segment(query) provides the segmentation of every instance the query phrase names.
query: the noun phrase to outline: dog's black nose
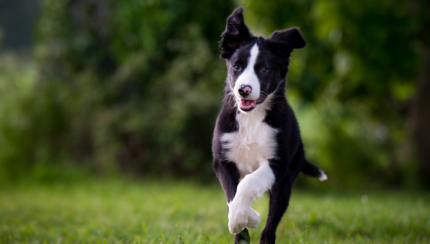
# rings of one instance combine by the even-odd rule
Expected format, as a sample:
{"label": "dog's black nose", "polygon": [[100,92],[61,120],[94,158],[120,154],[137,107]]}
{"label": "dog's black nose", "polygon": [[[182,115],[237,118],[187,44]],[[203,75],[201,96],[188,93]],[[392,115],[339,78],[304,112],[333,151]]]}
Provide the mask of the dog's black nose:
{"label": "dog's black nose", "polygon": [[238,91],[239,93],[242,97],[246,97],[249,96],[249,95],[252,91],[252,87],[248,85],[241,85],[241,86]]}

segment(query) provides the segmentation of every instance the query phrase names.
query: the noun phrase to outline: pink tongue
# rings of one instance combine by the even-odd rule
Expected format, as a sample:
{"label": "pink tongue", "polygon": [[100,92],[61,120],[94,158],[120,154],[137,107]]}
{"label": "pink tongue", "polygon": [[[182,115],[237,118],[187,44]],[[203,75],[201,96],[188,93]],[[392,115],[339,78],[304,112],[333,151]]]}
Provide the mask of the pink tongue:
{"label": "pink tongue", "polygon": [[251,108],[256,107],[256,101],[247,100],[241,99],[241,107],[247,108]]}

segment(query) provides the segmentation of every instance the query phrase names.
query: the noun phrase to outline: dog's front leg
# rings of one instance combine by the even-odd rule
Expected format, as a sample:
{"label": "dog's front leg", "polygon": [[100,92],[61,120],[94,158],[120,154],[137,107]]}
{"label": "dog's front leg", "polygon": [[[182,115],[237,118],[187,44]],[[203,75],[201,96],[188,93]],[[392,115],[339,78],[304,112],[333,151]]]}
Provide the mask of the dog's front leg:
{"label": "dog's front leg", "polygon": [[[238,184],[239,184],[240,176],[238,170],[236,166],[233,162],[218,160],[214,160],[214,169],[224,191],[226,196],[227,204],[230,205],[230,202],[233,200],[236,193]],[[245,228],[242,232],[235,235],[235,243],[242,243],[242,241],[249,239],[249,231]],[[229,206],[229,213],[231,210]]]}
{"label": "dog's front leg", "polygon": [[232,201],[236,193],[237,187],[239,183],[240,177],[239,173],[237,169],[237,168],[233,162],[217,160],[214,160],[213,166],[217,177],[224,191],[226,199],[228,204]]}
{"label": "dog's front leg", "polygon": [[246,227],[251,228],[257,227],[260,221],[260,215],[251,208],[252,203],[257,197],[261,197],[264,193],[271,188],[275,180],[275,176],[267,161],[266,161],[259,165],[261,165],[257,170],[250,174],[246,175],[238,185],[236,194],[233,200],[229,205],[229,229],[231,233],[238,233]]}

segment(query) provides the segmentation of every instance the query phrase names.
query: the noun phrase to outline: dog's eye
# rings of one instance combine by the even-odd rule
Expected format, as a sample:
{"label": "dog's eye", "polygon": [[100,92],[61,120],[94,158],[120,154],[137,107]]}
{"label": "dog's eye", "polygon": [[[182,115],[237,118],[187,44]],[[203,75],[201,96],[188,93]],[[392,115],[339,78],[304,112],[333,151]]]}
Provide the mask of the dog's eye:
{"label": "dog's eye", "polygon": [[265,72],[269,72],[269,69],[265,67],[261,67],[260,70],[260,72],[267,73]]}
{"label": "dog's eye", "polygon": [[241,69],[242,68],[238,65],[234,65],[233,68],[235,71],[240,71]]}

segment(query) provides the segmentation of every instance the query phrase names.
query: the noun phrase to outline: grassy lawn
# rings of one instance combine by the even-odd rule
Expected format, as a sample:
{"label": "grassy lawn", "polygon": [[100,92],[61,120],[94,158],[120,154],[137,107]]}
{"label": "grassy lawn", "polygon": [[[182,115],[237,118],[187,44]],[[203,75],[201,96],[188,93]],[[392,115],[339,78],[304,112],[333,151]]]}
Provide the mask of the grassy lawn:
{"label": "grassy lawn", "polygon": [[[233,237],[227,230],[227,208],[221,188],[217,186],[199,186],[188,183],[171,182],[167,183],[133,183],[121,181],[96,181],[87,183],[47,185],[24,185],[0,190],[0,243],[188,243],[232,243]],[[430,197],[427,193],[417,194],[399,193],[338,194],[304,192],[296,190],[293,194],[289,209],[278,229],[278,243],[430,243]],[[256,230],[251,230],[252,243],[258,243],[259,234],[263,229],[267,212],[267,196],[254,202],[254,207],[262,216],[262,222]]]}

